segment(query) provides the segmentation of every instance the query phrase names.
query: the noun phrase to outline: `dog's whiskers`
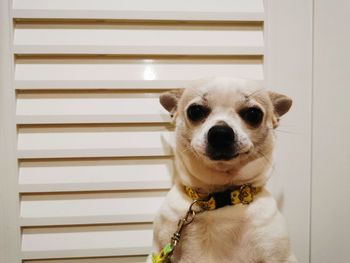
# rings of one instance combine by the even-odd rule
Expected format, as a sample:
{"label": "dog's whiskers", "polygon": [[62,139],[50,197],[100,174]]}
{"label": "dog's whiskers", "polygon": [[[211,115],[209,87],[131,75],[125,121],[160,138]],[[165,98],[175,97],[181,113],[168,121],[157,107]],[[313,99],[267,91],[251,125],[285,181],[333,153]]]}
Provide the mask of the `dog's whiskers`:
{"label": "dog's whiskers", "polygon": [[267,129],[272,130],[278,132],[290,134],[296,135],[300,135],[302,133],[290,131],[278,129],[276,128],[269,128]]}
{"label": "dog's whiskers", "polygon": [[269,164],[272,164],[272,161],[262,152],[258,150],[255,152],[259,155],[256,156],[263,157],[265,161]]}
{"label": "dog's whiskers", "polygon": [[200,160],[200,158],[198,154],[191,146],[187,146],[182,152],[181,150],[181,154],[188,152],[192,152],[195,159],[196,158],[198,160]]}
{"label": "dog's whiskers", "polygon": [[186,147],[185,149],[181,151],[181,154],[185,153],[192,150],[191,149],[190,147]]}
{"label": "dog's whiskers", "polygon": [[274,129],[278,132],[285,133],[296,135],[300,134],[302,133],[287,131],[286,130]]}

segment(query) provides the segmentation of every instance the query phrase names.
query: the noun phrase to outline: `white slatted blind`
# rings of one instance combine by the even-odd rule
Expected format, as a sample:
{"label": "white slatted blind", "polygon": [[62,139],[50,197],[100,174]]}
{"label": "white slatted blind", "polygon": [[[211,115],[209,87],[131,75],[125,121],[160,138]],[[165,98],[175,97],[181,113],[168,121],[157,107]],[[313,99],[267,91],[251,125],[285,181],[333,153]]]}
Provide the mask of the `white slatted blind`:
{"label": "white slatted blind", "polygon": [[14,50],[16,58],[15,87],[17,96],[16,117],[18,137],[17,154],[19,161],[20,221],[22,229],[22,261],[30,263],[76,263],[143,262],[151,249],[153,218],[171,184],[173,169],[172,157],[173,131],[168,115],[158,103],[159,92],[174,88],[180,88],[186,80],[212,76],[233,76],[263,80],[263,53],[264,49],[263,28],[264,13],[262,0],[181,1],[63,0],[14,0],[13,12],[15,22],[14,41]]}

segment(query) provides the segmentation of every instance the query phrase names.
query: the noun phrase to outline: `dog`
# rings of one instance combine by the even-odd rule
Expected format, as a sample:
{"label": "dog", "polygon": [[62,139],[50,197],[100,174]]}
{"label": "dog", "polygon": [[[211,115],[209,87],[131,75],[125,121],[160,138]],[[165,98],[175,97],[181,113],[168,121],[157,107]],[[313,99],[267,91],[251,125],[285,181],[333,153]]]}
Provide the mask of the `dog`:
{"label": "dog", "polygon": [[260,82],[251,80],[226,78],[212,78],[191,82],[185,89],[173,90],[161,94],[160,103],[170,114],[175,125],[175,168],[174,183],[154,221],[153,256],[148,257],[148,262],[209,263],[296,263],[297,261],[291,249],[284,219],[278,210],[275,200],[265,188],[268,179],[275,139],[274,129],[278,126],[280,117],[289,111],[292,101],[288,96],[265,90]]}

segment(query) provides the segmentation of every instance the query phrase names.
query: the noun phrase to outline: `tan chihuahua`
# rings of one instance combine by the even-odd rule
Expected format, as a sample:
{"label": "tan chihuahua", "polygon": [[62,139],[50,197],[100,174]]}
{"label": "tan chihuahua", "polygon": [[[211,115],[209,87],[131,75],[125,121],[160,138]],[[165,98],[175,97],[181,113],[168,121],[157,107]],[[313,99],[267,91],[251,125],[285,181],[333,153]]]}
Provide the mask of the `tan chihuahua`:
{"label": "tan chihuahua", "polygon": [[277,208],[275,200],[265,188],[271,163],[275,138],[274,130],[278,125],[280,117],[289,111],[293,101],[286,96],[265,90],[260,82],[238,79],[215,78],[193,82],[184,89],[164,93],[160,97],[160,103],[171,115],[176,125],[176,143],[175,156],[176,170],[174,185],[168,194],[162,207],[154,222],[154,250],[153,259],[149,257],[149,262],[210,263],[293,263],[298,262],[291,251],[284,220]]}

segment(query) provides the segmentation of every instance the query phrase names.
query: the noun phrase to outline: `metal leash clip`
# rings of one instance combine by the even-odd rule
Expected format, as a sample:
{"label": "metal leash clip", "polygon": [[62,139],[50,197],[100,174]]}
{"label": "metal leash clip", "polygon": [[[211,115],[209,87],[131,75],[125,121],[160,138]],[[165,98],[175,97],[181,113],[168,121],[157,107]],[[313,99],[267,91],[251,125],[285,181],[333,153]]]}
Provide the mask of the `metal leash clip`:
{"label": "metal leash clip", "polygon": [[152,262],[155,263],[170,263],[171,261],[171,257],[173,253],[175,248],[179,242],[181,237],[181,233],[184,227],[192,223],[196,215],[203,211],[197,211],[193,209],[194,205],[200,200],[194,200],[191,204],[185,216],[178,221],[178,224],[177,229],[174,233],[171,239],[170,243],[166,244],[159,254],[153,254],[152,258]]}
{"label": "metal leash clip", "polygon": [[175,247],[178,243],[180,241],[181,233],[181,232],[185,226],[186,226],[193,222],[194,219],[197,213],[193,208],[193,207],[198,201],[199,200],[194,200],[191,204],[185,216],[178,221],[178,227],[171,239],[171,244],[175,249]]}

